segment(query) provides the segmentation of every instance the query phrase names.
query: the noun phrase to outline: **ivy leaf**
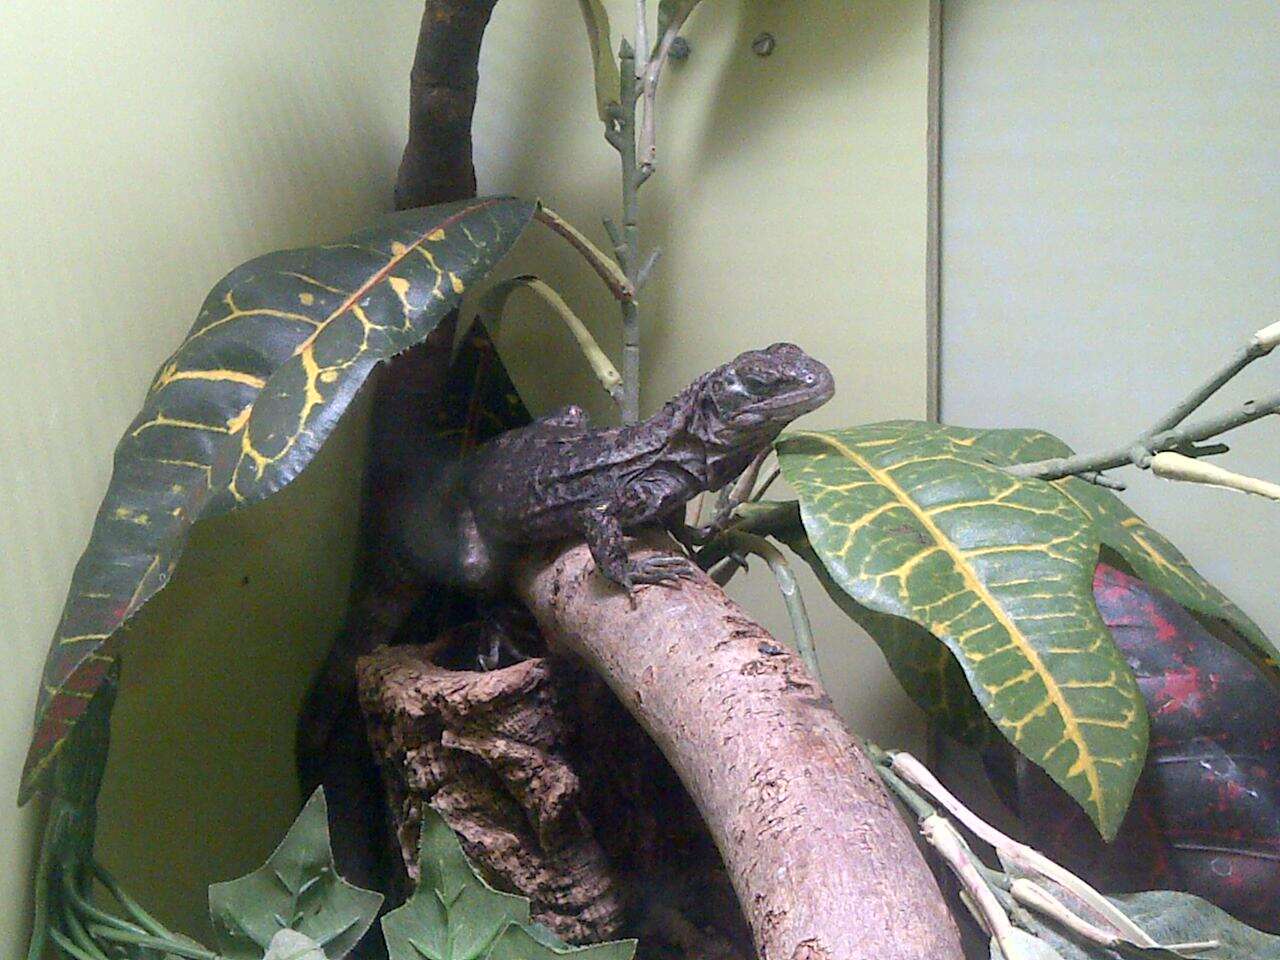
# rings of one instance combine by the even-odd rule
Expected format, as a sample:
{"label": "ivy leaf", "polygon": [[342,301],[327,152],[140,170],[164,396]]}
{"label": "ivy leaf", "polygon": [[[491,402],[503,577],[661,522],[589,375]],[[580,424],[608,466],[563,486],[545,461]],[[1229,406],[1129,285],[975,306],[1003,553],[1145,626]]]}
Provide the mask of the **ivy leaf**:
{"label": "ivy leaf", "polygon": [[1000,468],[1000,458],[978,444],[987,432],[900,420],[837,431],[791,434],[778,444],[782,473],[799,494],[802,521],[810,541],[831,579],[858,603],[874,611],[910,620],[942,641],[954,655],[984,712],[1015,747],[1040,766],[1082,806],[1107,840],[1116,834],[1142,767],[1147,747],[1147,712],[1133,677],[1098,613],[1092,597],[1092,574],[1101,548],[1092,521],[1070,497],[1048,482],[1015,478]]}
{"label": "ivy leaf", "polygon": [[632,940],[616,941],[576,947],[564,944],[543,928],[544,936],[537,936],[528,928],[511,924],[499,936],[486,956],[486,960],[554,960],[567,957],[577,960],[631,960],[635,952],[636,942]]}
{"label": "ivy leaf", "polygon": [[508,250],[531,220],[535,204],[508,198],[490,198],[403,212],[337,243],[268,254],[237,268],[213,288],[185,340],[158,371],[140,411],[117,446],[113,475],[85,551],[80,560],[45,665],[19,800],[24,803],[43,782],[48,769],[118,656],[120,626],[169,581],[194,521],[266,498],[292,480],[310,462],[374,366],[424,339],[459,302],[465,289],[485,275]]}
{"label": "ivy leaf", "polygon": [[611,30],[608,14],[601,0],[578,0],[586,27],[594,69],[594,79],[598,114],[601,121],[609,122],[614,111],[618,108],[621,85],[619,67],[612,47]]}
{"label": "ivy leaf", "polygon": [[455,834],[440,814],[428,807],[423,814],[419,857],[420,877],[414,893],[404,905],[383,916],[382,926],[390,960],[530,960],[566,956],[581,957],[585,960],[631,960],[636,941],[621,941],[576,948],[565,945],[546,928],[530,921],[530,900],[495,890],[480,877],[467,859]]}
{"label": "ivy leaf", "polygon": [[285,929],[304,935],[321,947],[329,960],[337,960],[349,952],[372,924],[383,901],[383,895],[351,885],[337,874],[330,845],[326,803],[322,788],[317,788],[275,851],[263,866],[242,878],[209,886],[209,897],[212,925],[220,953],[230,960],[258,960],[274,946],[279,947],[276,937]]}
{"label": "ivy leaf", "polygon": [[390,960],[470,960],[483,957],[488,947],[510,923],[526,924],[530,922],[530,903],[528,899],[494,890],[476,873],[466,858],[456,836],[440,814],[427,807],[423,814],[419,853],[420,877],[414,893],[406,903],[382,917],[382,925]]}
{"label": "ivy leaf", "polygon": [[306,935],[290,929],[280,929],[272,938],[265,954],[262,960],[325,960],[325,955],[320,945]]}

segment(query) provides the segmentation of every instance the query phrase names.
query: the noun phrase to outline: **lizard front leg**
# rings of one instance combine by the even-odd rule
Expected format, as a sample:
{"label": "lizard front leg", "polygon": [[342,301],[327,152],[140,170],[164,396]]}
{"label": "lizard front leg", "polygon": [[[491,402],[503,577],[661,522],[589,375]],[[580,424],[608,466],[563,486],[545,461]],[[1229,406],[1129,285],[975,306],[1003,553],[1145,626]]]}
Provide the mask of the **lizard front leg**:
{"label": "lizard front leg", "polygon": [[652,584],[669,584],[689,575],[693,568],[687,557],[673,555],[655,556],[632,559],[627,552],[622,528],[613,502],[605,501],[587,508],[583,516],[584,536],[598,568],[602,575],[625,588],[631,594],[637,585]]}

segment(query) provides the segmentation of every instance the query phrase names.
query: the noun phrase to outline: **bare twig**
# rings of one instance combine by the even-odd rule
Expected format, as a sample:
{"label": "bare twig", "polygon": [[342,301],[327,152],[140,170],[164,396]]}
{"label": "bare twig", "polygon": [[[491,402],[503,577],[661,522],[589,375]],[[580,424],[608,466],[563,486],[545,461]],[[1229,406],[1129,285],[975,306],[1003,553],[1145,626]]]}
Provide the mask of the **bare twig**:
{"label": "bare twig", "polygon": [[1151,467],[1153,474],[1162,478],[1204,484],[1261,496],[1274,500],[1280,500],[1280,484],[1238,473],[1173,452],[1162,452],[1152,458]]}
{"label": "bare twig", "polygon": [[615,298],[621,302],[635,299],[636,290],[634,285],[621,269],[574,226],[551,209],[540,204],[534,217],[564,239],[577,250],[608,287]]}
{"label": "bare twig", "polygon": [[941,806],[975,836],[992,846],[1004,860],[1015,865],[1022,871],[1043,877],[1059,885],[1078,898],[1097,914],[1099,919],[1113,927],[1134,944],[1145,947],[1159,946],[1147,933],[1114,905],[1079,877],[1032,848],[1009,837],[977,816],[938,781],[936,777],[916,758],[907,753],[898,752],[889,755],[889,768],[908,784],[920,790]]}
{"label": "bare twig", "polygon": [[1266,416],[1280,412],[1280,391],[1256,401],[1249,401],[1230,411],[1152,436],[1141,437],[1129,444],[1096,454],[1051,459],[1014,465],[1005,469],[1012,475],[1050,480],[1129,465],[1147,469],[1156,454],[1167,451],[1180,452],[1187,456],[1205,456],[1223,452],[1221,445],[1198,449],[1194,444],[1217,436]]}
{"label": "bare twig", "polygon": [[1250,339],[1220,370],[1173,408],[1148,430],[1149,434],[1158,434],[1176,427],[1223,386],[1254,361],[1269,354],[1280,341],[1280,321],[1256,332]]}
{"label": "bare twig", "polygon": [[1052,480],[1070,476],[1078,476],[1104,486],[1113,486],[1114,482],[1102,476],[1102,471],[1128,465],[1150,470],[1154,458],[1165,453],[1178,453],[1184,458],[1196,458],[1221,454],[1228,449],[1225,444],[1196,445],[1266,416],[1280,412],[1280,393],[1249,401],[1230,411],[1183,425],[1186,418],[1252,362],[1271,353],[1280,342],[1280,325],[1280,321],[1259,330],[1205,382],[1167,412],[1148,430],[1126,444],[1100,453],[1048,459],[1009,466],[1006,471],[1016,476]]}
{"label": "bare twig", "polygon": [[671,55],[672,46],[697,1],[681,3],[662,35],[642,74],[641,93],[643,105],[640,145],[638,154],[642,181],[652,175],[656,168],[657,149],[656,144],[656,101],[658,85],[663,70]]}

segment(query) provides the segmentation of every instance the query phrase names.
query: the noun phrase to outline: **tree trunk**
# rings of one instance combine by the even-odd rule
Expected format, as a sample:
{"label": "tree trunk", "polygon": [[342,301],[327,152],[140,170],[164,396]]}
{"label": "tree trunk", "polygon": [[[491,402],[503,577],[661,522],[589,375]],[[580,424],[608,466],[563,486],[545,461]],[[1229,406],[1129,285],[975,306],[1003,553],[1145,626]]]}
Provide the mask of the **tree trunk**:
{"label": "tree trunk", "polygon": [[[872,766],[799,659],[783,648],[703,574],[674,587],[642,587],[633,599],[598,576],[585,545],[529,557],[520,570],[516,587],[553,646],[576,655],[603,677],[658,745],[688,788],[720,849],[763,960],[960,960],[962,955],[954,923],[908,827],[884,791]],[[671,541],[651,536],[647,547],[670,551]]]}

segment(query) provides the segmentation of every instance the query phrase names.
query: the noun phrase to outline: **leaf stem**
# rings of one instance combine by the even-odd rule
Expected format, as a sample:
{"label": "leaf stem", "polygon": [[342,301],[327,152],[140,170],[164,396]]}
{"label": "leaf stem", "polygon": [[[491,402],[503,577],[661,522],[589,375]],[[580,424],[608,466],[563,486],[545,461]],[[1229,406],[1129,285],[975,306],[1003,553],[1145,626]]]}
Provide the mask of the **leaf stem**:
{"label": "leaf stem", "polygon": [[772,572],[787,609],[791,623],[797,651],[813,677],[820,681],[820,669],[810,621],[803,597],[793,571],[782,552],[770,542],[762,537],[735,530],[727,535],[730,548],[736,552],[753,553],[765,560]]}
{"label": "leaf stem", "polygon": [[89,865],[94,874],[112,896],[133,918],[137,924],[156,937],[172,940],[176,939],[173,933],[141,907],[132,897],[128,895],[105,867],[95,859],[89,860]]}
{"label": "leaf stem", "polygon": [[618,265],[595,246],[584,234],[554,211],[539,203],[534,218],[563,238],[581,255],[608,287],[615,298],[621,302],[635,299],[636,287]]}
{"label": "leaf stem", "polygon": [[618,403],[622,402],[621,375],[585,325],[558,293],[549,285],[536,276],[521,275],[502,282],[488,291],[479,306],[478,314],[484,316],[489,333],[496,337],[507,299],[515,289],[525,288],[536,294],[554,310],[574,338],[605,392]]}

